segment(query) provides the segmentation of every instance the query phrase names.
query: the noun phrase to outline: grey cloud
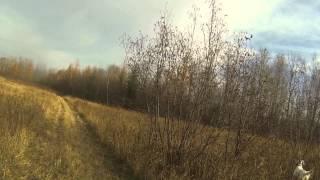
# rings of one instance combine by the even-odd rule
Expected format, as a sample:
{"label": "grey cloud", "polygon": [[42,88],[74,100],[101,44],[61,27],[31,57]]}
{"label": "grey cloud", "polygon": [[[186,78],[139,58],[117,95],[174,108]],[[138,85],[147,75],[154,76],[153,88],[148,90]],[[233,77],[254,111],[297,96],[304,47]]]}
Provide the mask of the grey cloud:
{"label": "grey cloud", "polygon": [[308,18],[318,18],[316,17],[320,15],[320,1],[312,0],[285,0],[275,11],[275,15],[284,15],[293,17]]}
{"label": "grey cloud", "polygon": [[254,38],[252,44],[253,47],[258,48],[267,48],[271,51],[277,53],[284,53],[292,51],[304,55],[310,55],[314,53],[320,52],[320,1],[306,0],[284,0],[280,5],[274,9],[272,15],[269,19],[269,21],[260,24],[256,24],[257,28],[260,25],[265,28],[258,28],[253,30]]}
{"label": "grey cloud", "polygon": [[[27,49],[37,52],[45,50],[56,52],[64,52],[74,59],[78,59],[85,64],[95,63],[98,64],[105,64],[118,63],[122,62],[123,51],[120,47],[120,43],[119,39],[124,33],[133,34],[138,33],[139,30],[146,31],[150,31],[155,21],[160,15],[160,11],[166,7],[166,4],[172,8],[178,9],[184,1],[182,0],[166,3],[165,1],[153,0],[134,1],[128,0],[98,0],[94,1],[90,0],[57,0],[53,1],[33,0],[26,1],[16,0],[1,0],[0,7],[5,7],[14,12],[25,20],[28,26],[32,28],[33,34],[43,40],[43,43],[35,45],[31,43]],[[0,50],[4,54],[8,54],[36,57],[34,53],[26,52],[22,53],[18,50],[13,50],[5,52],[7,47]],[[41,49],[32,49],[32,45],[36,48],[42,45]],[[17,30],[16,34],[18,37],[21,32]],[[0,48],[6,46],[0,42]],[[11,38],[11,42],[17,42],[17,39],[13,40]],[[27,37],[24,41],[28,41]]]}
{"label": "grey cloud", "polygon": [[258,48],[267,48],[272,51],[276,53],[284,53],[292,51],[303,55],[311,55],[311,54],[319,52],[320,38],[320,32],[315,36],[308,36],[308,34],[292,34],[288,33],[272,32],[260,32],[255,34],[255,38],[253,40],[253,46],[257,47]]}

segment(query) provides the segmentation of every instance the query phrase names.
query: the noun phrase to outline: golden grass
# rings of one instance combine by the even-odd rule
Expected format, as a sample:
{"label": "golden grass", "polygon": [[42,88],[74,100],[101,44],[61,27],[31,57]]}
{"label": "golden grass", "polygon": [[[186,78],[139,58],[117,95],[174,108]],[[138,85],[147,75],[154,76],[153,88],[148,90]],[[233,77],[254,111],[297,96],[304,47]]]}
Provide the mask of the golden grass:
{"label": "golden grass", "polygon": [[[320,164],[320,148],[316,145],[311,146],[306,149],[303,144],[295,144],[276,139],[263,137],[257,137],[242,150],[241,156],[234,158],[233,153],[234,149],[233,145],[235,134],[224,130],[206,127],[203,134],[217,134],[219,138],[207,148],[203,155],[192,161],[188,158],[177,166],[168,166],[166,156],[171,153],[158,140],[150,144],[149,121],[148,117],[143,114],[118,108],[109,107],[74,98],[67,97],[67,101],[53,93],[33,87],[15,83],[0,77],[0,179],[132,179],[136,175],[146,179],[267,179],[291,179],[296,159],[304,159],[307,163],[307,168],[314,169],[314,179],[320,176],[319,172]],[[178,134],[182,132],[185,122],[175,122]],[[226,155],[224,151],[226,137],[230,133],[229,150]],[[192,146],[196,146],[202,141],[201,136],[195,136],[192,140]],[[186,156],[192,156],[194,152],[186,152]],[[121,172],[121,165],[129,170]],[[160,120],[160,127],[164,127],[164,121]],[[134,173],[129,172],[131,167]],[[117,166],[117,161],[121,161]]]}
{"label": "golden grass", "polygon": [[36,88],[15,83],[0,77],[0,179],[121,179],[106,166],[103,149],[93,138],[90,131],[74,114],[64,99],[50,92]]}
{"label": "golden grass", "polygon": [[[230,132],[229,150],[227,154],[224,153],[225,141],[229,131],[206,127],[205,133],[216,133],[220,134],[218,140],[211,144],[206,151],[204,156],[199,158],[196,163],[190,164],[186,163],[182,164],[183,168],[177,167],[165,168],[165,154],[157,149],[161,149],[160,144],[155,144],[151,148],[147,142],[149,137],[147,133],[148,129],[148,118],[143,114],[118,108],[113,108],[75,98],[67,98],[68,102],[74,106],[91,125],[95,128],[103,142],[112,146],[117,155],[128,161],[133,168],[136,174],[147,179],[243,179],[247,180],[254,179],[263,179],[267,180],[274,179],[291,179],[293,171],[295,167],[296,160],[303,159],[307,162],[307,168],[314,169],[314,176],[316,180],[320,175],[318,170],[320,167],[320,147],[315,145],[311,146],[306,149],[303,144],[295,144],[272,138],[260,137],[255,137],[247,147],[243,148],[241,156],[235,158],[233,155],[234,149],[233,144],[236,133]],[[197,142],[202,141],[198,137]]]}

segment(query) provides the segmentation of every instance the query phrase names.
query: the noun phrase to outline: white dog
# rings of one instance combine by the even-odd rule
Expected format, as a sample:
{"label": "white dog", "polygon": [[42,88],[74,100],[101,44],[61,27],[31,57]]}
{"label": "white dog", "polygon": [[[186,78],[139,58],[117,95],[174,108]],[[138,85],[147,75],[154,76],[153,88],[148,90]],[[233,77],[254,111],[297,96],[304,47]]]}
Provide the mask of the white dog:
{"label": "white dog", "polygon": [[303,167],[305,164],[303,160],[299,160],[299,161],[296,168],[295,167],[294,173],[293,175],[296,180],[309,180],[312,174],[312,171],[307,171],[303,169]]}

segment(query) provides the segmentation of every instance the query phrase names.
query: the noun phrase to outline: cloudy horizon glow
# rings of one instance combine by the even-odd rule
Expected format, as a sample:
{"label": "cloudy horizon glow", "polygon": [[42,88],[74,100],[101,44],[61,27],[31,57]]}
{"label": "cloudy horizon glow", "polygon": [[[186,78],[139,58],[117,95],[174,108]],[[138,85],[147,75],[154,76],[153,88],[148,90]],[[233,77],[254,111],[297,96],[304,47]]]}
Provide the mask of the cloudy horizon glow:
{"label": "cloudy horizon glow", "polygon": [[[178,0],[174,1],[152,0],[142,0],[135,2],[128,0],[113,1],[109,0],[58,0],[54,1],[32,0],[28,1],[10,0],[1,0],[0,5],[0,56],[10,56],[31,58],[39,62],[43,62],[52,67],[61,67],[77,61],[84,65],[93,65],[106,66],[112,64],[122,64],[124,52],[119,40],[123,34],[136,35],[139,31],[148,32],[152,30],[153,25],[164,9],[168,10],[173,19],[183,23],[194,3],[198,6],[203,6],[203,0]],[[245,31],[255,35],[249,46],[257,49],[262,48],[267,48],[273,53],[286,53],[291,51],[302,54],[308,58],[319,51],[320,37],[320,2],[292,0],[220,0],[223,13],[227,14],[226,23],[231,31]]]}

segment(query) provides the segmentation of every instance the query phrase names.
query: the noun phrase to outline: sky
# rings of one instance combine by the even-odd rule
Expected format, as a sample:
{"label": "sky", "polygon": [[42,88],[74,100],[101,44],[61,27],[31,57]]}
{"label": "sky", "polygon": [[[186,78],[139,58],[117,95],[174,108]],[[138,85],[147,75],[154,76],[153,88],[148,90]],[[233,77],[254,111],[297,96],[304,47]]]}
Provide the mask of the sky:
{"label": "sky", "polygon": [[[206,0],[87,0],[0,0],[0,56],[9,56],[29,58],[52,67],[64,67],[71,63],[78,61],[81,65],[89,65],[106,66],[112,64],[122,64],[124,57],[124,52],[120,39],[125,34],[134,36],[141,32],[151,32],[154,24],[166,8],[174,22],[184,24],[193,5],[203,8]],[[253,38],[249,45],[253,48],[267,48],[273,53],[286,53],[293,52],[301,54],[306,57],[310,57],[320,51],[320,0],[217,0],[226,16],[225,20],[230,30],[235,32],[244,31],[253,34]]]}

